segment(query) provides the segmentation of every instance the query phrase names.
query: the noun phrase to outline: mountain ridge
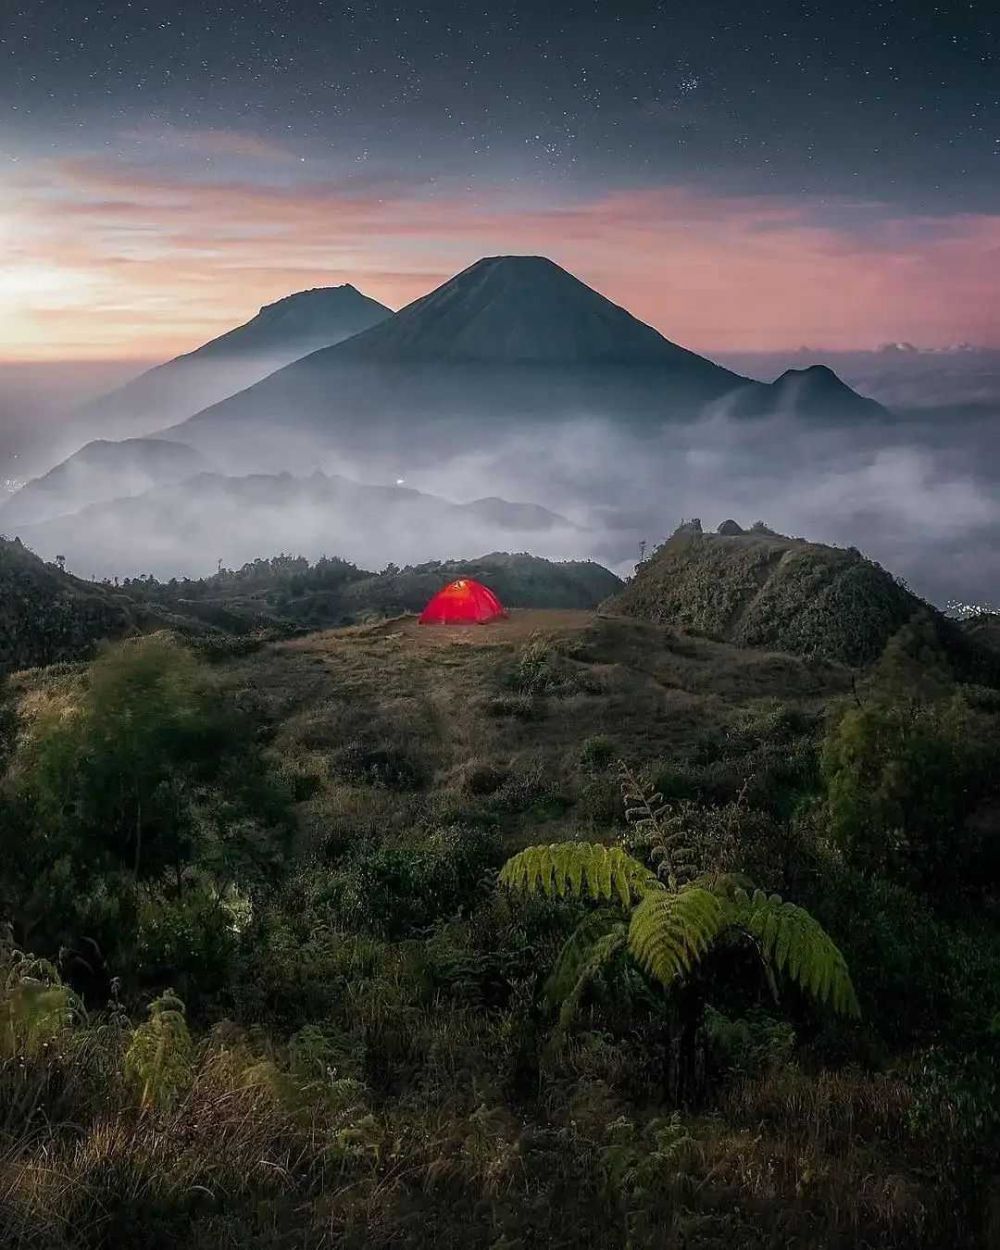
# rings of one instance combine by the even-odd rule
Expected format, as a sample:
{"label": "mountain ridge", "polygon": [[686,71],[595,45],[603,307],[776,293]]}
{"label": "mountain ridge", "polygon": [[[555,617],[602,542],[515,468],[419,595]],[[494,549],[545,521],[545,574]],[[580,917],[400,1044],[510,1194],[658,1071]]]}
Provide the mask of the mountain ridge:
{"label": "mountain ridge", "polygon": [[333,287],[308,288],[262,306],[252,318],[195,348],[149,369],[120,387],[85,404],[78,411],[79,422],[104,434],[130,429],[139,434],[151,433],[156,424],[173,424],[261,380],[279,368],[314,351],[339,342],[373,326],[378,320],[391,315],[393,311],[348,283]]}
{"label": "mountain ridge", "polygon": [[209,462],[197,451],[185,444],[165,439],[133,438],[115,441],[103,439],[93,440],[45,474],[28,482],[0,506],[0,532],[6,527],[38,523],[55,516],[78,512],[85,507],[116,497],[138,494],[148,489],[181,481],[209,468]]}

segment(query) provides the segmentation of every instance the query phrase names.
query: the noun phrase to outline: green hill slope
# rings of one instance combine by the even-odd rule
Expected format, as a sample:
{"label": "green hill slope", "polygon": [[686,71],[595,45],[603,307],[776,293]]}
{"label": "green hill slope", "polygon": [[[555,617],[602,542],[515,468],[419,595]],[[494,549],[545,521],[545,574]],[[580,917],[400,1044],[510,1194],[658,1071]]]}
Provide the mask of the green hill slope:
{"label": "green hill slope", "polygon": [[136,606],[125,596],[73,577],[53,565],[44,563],[19,542],[0,539],[0,672],[87,656],[97,640],[118,638],[137,628]]}
{"label": "green hill slope", "polygon": [[614,612],[658,622],[735,644],[818,656],[856,666],[877,660],[890,636],[925,605],[885,570],[853,549],[845,550],[761,530],[745,533],[707,534],[694,522],[682,527],[640,567],[634,580],[605,606]]}

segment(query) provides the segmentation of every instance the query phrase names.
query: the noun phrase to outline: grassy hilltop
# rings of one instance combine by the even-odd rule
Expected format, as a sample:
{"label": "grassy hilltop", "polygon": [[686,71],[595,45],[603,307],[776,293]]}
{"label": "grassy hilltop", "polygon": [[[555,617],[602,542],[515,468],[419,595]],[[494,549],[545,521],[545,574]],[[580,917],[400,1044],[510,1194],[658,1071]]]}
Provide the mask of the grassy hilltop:
{"label": "grassy hilltop", "polygon": [[860,553],[779,535],[762,528],[748,532],[703,533],[697,522],[682,526],[639,569],[635,580],[610,606],[616,611],[662,622],[743,645],[820,655],[848,664],[867,664],[877,659],[889,637],[910,619],[921,603],[881,567],[863,558]]}
{"label": "grassy hilltop", "polygon": [[[27,1250],[328,1247],[683,1247],[692,1250],[990,1247],[996,1237],[1000,980],[1000,688],[966,675],[933,616],[908,611],[899,586],[883,586],[885,641],[876,649],[868,622],[838,639],[867,638],[873,664],[850,664],[821,645],[798,646],[778,613],[781,646],[752,643],[744,625],[784,556],[708,557],[718,586],[704,591],[706,542],[668,553],[671,580],[649,567],[600,613],[573,606],[519,609],[492,626],[426,628],[403,616],[229,648],[189,646],[168,630],[128,639],[95,659],[12,675],[0,711],[0,950],[0,1242]],[[606,864],[608,880],[557,873],[527,892],[501,866],[528,846],[552,846],[556,862]],[[658,955],[643,964],[620,932],[659,911]],[[850,977],[860,1014],[816,991],[838,958]],[[671,594],[671,623],[639,618],[656,611],[652,578]],[[291,602],[320,591],[306,581],[285,587]],[[424,586],[453,570],[402,571]],[[220,578],[205,596],[236,595]],[[676,578],[693,587],[683,608]],[[596,897],[573,897],[585,878]]]}

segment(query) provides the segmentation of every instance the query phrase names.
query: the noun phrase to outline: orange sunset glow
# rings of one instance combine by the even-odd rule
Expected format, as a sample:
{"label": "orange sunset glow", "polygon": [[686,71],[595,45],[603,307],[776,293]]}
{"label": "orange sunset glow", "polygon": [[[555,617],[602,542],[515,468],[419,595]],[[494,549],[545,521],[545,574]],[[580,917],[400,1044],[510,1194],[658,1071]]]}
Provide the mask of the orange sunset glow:
{"label": "orange sunset glow", "polygon": [[[0,234],[6,255],[0,274],[0,358],[6,361],[158,359],[182,352],[252,316],[259,306],[302,288],[348,282],[397,309],[480,256],[502,251],[547,254],[675,340],[700,351],[781,349],[807,342],[834,349],[865,348],[884,340],[1000,342],[990,258],[1000,251],[1000,215],[965,213],[950,216],[898,217],[876,204],[842,205],[764,196],[727,197],[692,185],[608,191],[546,199],[454,186],[419,194],[400,185],[306,178],[284,183],[233,176],[195,179],[94,157],[20,163],[8,179],[0,208]],[[283,151],[263,145],[248,151],[246,137],[212,134],[199,142],[278,172],[285,167]]]}

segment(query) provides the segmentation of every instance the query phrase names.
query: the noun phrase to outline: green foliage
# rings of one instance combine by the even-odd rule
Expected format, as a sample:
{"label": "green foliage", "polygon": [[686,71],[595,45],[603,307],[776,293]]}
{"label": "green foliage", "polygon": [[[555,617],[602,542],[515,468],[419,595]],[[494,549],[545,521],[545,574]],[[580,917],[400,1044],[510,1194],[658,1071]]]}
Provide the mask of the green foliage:
{"label": "green foliage", "polygon": [[560,668],[557,657],[549,641],[542,637],[535,637],[521,649],[507,680],[512,689],[519,694],[535,697],[563,693],[567,687],[567,678]]}
{"label": "green foliage", "polygon": [[920,602],[878,565],[862,558],[858,552],[809,543],[763,530],[736,536],[705,535],[684,526],[640,566],[636,577],[613,602],[616,611],[675,626],[690,632],[736,643],[811,656],[853,665],[870,664],[878,658],[889,638],[921,607]]}
{"label": "green foliage", "polygon": [[[94,1250],[114,1229],[125,1250],[174,1245],[272,1250],[279,1244],[475,1248],[535,1242],[564,1247],[870,1246],[888,1250],[987,1245],[996,1124],[1000,958],[996,897],[982,854],[996,828],[988,751],[971,771],[954,829],[978,849],[959,888],[917,883],[909,841],[884,873],[830,834],[830,805],[816,751],[824,698],[847,693],[851,677],[837,669],[673,639],[651,626],[602,617],[570,644],[555,628],[543,666],[574,683],[571,701],[514,692],[490,701],[508,645],[433,649],[412,631],[352,631],[194,664],[193,715],[219,727],[209,759],[192,760],[167,695],[152,689],[171,729],[162,768],[175,797],[142,794],[179,822],[164,838],[187,838],[179,873],[166,856],[135,874],[127,823],[114,841],[96,826],[91,781],[90,743],[132,762],[118,736],[48,735],[90,716],[88,669],[71,665],[12,678],[0,820],[0,915],[12,915],[20,945],[61,955],[50,965],[7,947],[0,986],[0,1242],[26,1250]],[[896,642],[851,703],[942,716],[957,687],[917,627]],[[993,691],[963,687],[968,752],[988,748],[999,706]],[[84,992],[72,956],[95,936],[120,982]],[[44,736],[50,776],[63,777],[62,803],[42,804],[34,733]],[[273,570],[222,591],[252,601]],[[290,601],[296,613],[328,592],[303,584]],[[619,771],[607,733],[642,766]]]}
{"label": "green foliage", "polygon": [[21,928],[32,929],[51,942],[64,941],[75,932],[89,933],[114,955],[130,948],[142,897],[166,890],[182,894],[185,876],[194,866],[223,885],[237,878],[247,888],[266,880],[275,870],[287,838],[290,793],[267,771],[249,721],[205,667],[171,638],[154,636],[107,649],[84,676],[74,674],[43,694],[25,717],[0,794],[0,896]]}
{"label": "green foliage", "polygon": [[334,883],[332,893],[338,915],[350,926],[392,938],[413,937],[474,904],[478,894],[491,886],[490,872],[501,859],[496,832],[488,829],[454,826],[433,832],[422,845],[377,846],[361,845]]}
{"label": "green foliage", "polygon": [[628,937],[629,952],[646,973],[668,988],[691,971],[719,937],[729,917],[716,894],[702,887],[689,885],[676,892],[652,891],[645,896],[632,912]]}
{"label": "green foliage", "polygon": [[79,839],[78,846],[91,867],[127,869],[138,879],[153,877],[190,858],[197,835],[188,796],[204,775],[206,761],[213,761],[226,744],[215,705],[203,674],[190,654],[165,637],[154,637],[105,652],[92,668],[80,701],[68,707],[55,705],[40,714],[26,739],[19,772],[23,787],[45,828]]}
{"label": "green foliage", "polygon": [[[667,884],[620,848],[586,843],[529,847],[506,862],[500,874],[500,884],[522,893],[616,903],[630,914],[626,936],[604,911],[575,930],[564,947],[549,983],[550,993],[565,992],[572,1010],[590,978],[627,943],[628,952],[645,974],[667,989],[689,980],[708,953],[729,936],[742,935],[752,942],[768,973],[784,974],[820,1004],[827,1004],[839,1015],[857,1016],[860,1011],[843,955],[819,923],[804,909],[756,889],[750,894],[739,879],[720,874],[682,883],[668,870]],[[653,807],[649,796],[639,790],[641,803],[629,809],[634,819],[656,826],[664,810]]]}
{"label": "green foliage", "polygon": [[132,605],[100,586],[82,581],[39,559],[17,540],[8,541],[0,536],[0,676],[15,669],[83,658],[92,655],[96,643],[103,639],[122,637],[135,628],[135,614]]}
{"label": "green foliage", "polygon": [[605,735],[593,735],[584,741],[580,750],[580,765],[585,771],[600,772],[608,768],[615,759],[617,754],[614,742]]}
{"label": "green foliage", "polygon": [[650,851],[650,860],[656,867],[657,874],[673,892],[695,875],[695,859],[686,826],[673,820],[673,811],[660,792],[651,785],[643,785],[624,762],[620,761],[621,790],[626,821],[631,827],[629,842],[632,846],[646,844]]}
{"label": "green foliage", "polygon": [[184,1004],[172,991],[168,990],[149,1005],[148,1020],[135,1029],[125,1055],[125,1070],[139,1092],[140,1103],[143,1108],[169,1108],[187,1087],[192,1079],[194,1062],[194,1046],[187,1026]]}
{"label": "green foliage", "polygon": [[778,1020],[759,1007],[751,1008],[746,1015],[732,1018],[709,1006],[705,1013],[705,1025],[712,1060],[723,1069],[744,1078],[778,1070],[791,1062],[796,1040],[795,1030],[788,1021]]}
{"label": "green foliage", "polygon": [[845,710],[832,722],[823,748],[822,763],[832,835],[854,864],[924,888],[967,889],[989,887],[997,866],[989,864],[989,876],[975,867],[992,848],[981,844],[978,830],[970,821],[977,804],[988,795],[1000,755],[997,723],[972,709],[961,692],[927,702],[912,699],[905,703],[880,698]]}
{"label": "green foliage", "polygon": [[351,782],[400,791],[419,789],[428,781],[428,769],[425,761],[410,746],[369,732],[346,744],[332,755],[331,766],[336,775]]}
{"label": "green foliage", "polygon": [[207,879],[188,880],[179,895],[154,894],[141,900],[137,918],[135,961],[143,969],[147,979],[156,982],[172,981],[189,1002],[220,992],[231,974],[239,931],[248,919],[241,912],[241,904],[249,909],[248,901],[240,898],[234,886],[223,895]]}
{"label": "green foliage", "polygon": [[820,1003],[828,1003],[838,1014],[857,1016],[860,1010],[843,955],[820,924],[803,908],[757,889],[750,893],[738,885],[727,899],[725,913],[727,922],[755,938],[765,959],[780,973],[785,974]]}
{"label": "green foliage", "polygon": [[69,988],[63,984],[57,969],[49,962],[16,949],[7,937],[0,942],[0,1059],[36,1058],[58,1039],[82,1013],[81,1005]]}
{"label": "green foliage", "polygon": [[601,908],[585,915],[562,947],[544,988],[545,996],[554,1004],[577,1003],[587,984],[604,964],[610,960],[627,942],[627,928],[619,914],[612,910]]}
{"label": "green foliage", "polygon": [[618,900],[624,908],[644,897],[649,890],[662,888],[655,876],[619,847],[606,847],[599,844],[570,842],[528,848],[508,860],[500,874],[501,884],[528,893],[537,892],[551,896],[589,897],[595,901]]}

